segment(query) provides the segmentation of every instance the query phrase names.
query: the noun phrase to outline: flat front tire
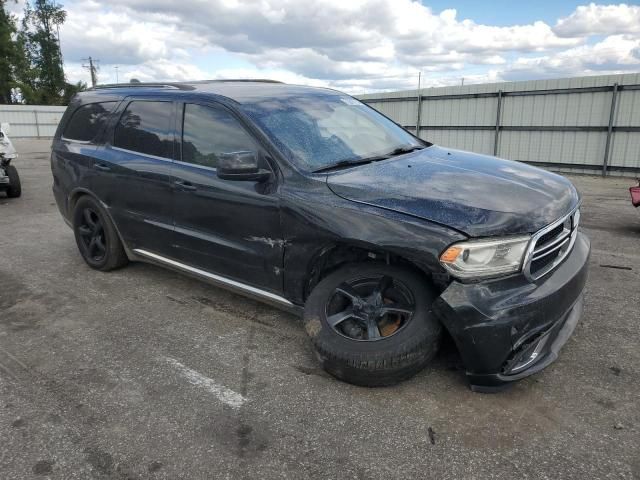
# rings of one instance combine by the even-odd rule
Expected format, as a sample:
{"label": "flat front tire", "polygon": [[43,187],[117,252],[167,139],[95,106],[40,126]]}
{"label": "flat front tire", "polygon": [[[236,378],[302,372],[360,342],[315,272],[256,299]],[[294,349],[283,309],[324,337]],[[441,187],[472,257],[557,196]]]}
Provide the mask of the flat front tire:
{"label": "flat front tire", "polygon": [[304,316],[305,327],[324,369],[337,378],[352,384],[371,387],[391,385],[410,378],[426,366],[438,350],[441,334],[441,325],[433,313],[431,307],[436,295],[426,279],[410,269],[378,263],[363,263],[344,266],[326,277],[314,288],[306,302]]}

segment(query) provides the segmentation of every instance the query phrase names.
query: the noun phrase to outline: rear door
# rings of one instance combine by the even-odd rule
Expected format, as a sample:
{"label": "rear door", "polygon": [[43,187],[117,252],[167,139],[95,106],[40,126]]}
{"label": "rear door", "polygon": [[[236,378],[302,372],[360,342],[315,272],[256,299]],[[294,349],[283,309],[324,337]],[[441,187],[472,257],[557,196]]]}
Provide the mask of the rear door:
{"label": "rear door", "polygon": [[53,187],[54,195],[60,209],[69,220],[73,214],[69,210],[68,202],[71,192],[77,187],[93,191],[93,182],[95,174],[95,154],[100,142],[100,138],[108,122],[110,113],[115,110],[119,102],[115,101],[97,101],[78,106],[77,101],[71,103],[59,128],[63,130],[57,134],[52,147],[51,163],[54,182]]}
{"label": "rear door", "polygon": [[259,143],[232,112],[221,105],[193,102],[180,105],[178,127],[180,147],[173,171],[175,186],[174,214],[176,257],[185,263],[232,279],[277,293],[282,291],[282,267],[284,243],[280,226],[279,201],[275,176],[268,182],[222,180],[217,175],[218,154],[242,151],[253,151],[260,158],[264,168],[271,169],[265,154]]}
{"label": "rear door", "polygon": [[173,196],[171,170],[175,144],[175,104],[171,99],[148,97],[128,97],[120,106],[102,147],[95,154],[95,176],[93,187],[96,193],[108,207],[121,234],[130,248],[142,248],[159,254],[172,255],[171,243],[173,228],[171,214],[171,205]]}

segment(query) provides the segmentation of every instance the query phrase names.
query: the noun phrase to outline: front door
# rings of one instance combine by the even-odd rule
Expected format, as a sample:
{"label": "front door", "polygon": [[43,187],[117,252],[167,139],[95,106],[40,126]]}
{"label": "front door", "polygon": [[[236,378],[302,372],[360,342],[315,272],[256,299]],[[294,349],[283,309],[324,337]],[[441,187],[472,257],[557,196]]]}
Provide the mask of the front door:
{"label": "front door", "polygon": [[219,154],[250,150],[263,159],[265,168],[269,168],[260,145],[231,112],[222,106],[186,103],[180,107],[178,127],[180,137],[178,159],[173,165],[174,193],[174,242],[177,259],[189,265],[275,293],[282,292],[282,267],[284,243],[280,226],[279,201],[274,177],[268,184],[253,181],[222,180],[217,175],[217,161]]}

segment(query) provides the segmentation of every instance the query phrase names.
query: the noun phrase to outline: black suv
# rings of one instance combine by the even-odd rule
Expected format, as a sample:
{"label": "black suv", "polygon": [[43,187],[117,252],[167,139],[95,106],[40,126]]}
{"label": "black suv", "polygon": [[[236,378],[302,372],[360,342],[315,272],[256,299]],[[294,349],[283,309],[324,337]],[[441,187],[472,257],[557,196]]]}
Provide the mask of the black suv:
{"label": "black suv", "polygon": [[564,177],[525,164],[435,146],[416,137],[373,109],[338,91],[264,81],[208,81],[183,83],[117,85],[94,88],[72,99],[55,136],[51,158],[55,199],[64,218],[73,229],[80,253],[90,267],[105,271],[124,266],[130,260],[153,262],[303,314],[306,330],[325,369],[340,379],[366,386],[388,385],[409,377],[425,366],[436,354],[444,329],[451,335],[461,355],[473,390],[492,391],[540,370],[555,359],[581,316],[590,244],[578,229],[580,195]]}

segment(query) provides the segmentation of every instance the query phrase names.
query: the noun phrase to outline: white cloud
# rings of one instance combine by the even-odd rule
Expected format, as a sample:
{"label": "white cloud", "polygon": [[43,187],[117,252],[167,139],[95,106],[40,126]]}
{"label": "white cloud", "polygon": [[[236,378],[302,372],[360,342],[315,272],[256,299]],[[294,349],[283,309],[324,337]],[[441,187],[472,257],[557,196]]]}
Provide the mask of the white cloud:
{"label": "white cloud", "polygon": [[624,35],[612,35],[593,45],[586,45],[566,50],[553,55],[518,59],[503,73],[503,77],[508,80],[522,80],[532,78],[569,76],[579,72],[583,74],[597,74],[622,73],[637,70],[640,66],[640,58],[638,54],[640,50],[640,38],[635,38]]}
{"label": "white cloud", "polygon": [[[69,64],[79,64],[81,59],[91,55],[100,59],[103,67],[101,77],[113,78],[113,64],[121,65],[121,79],[134,75],[142,80],[181,80],[189,78],[217,78],[233,72],[251,77],[277,76],[300,83],[328,85],[347,90],[413,88],[418,71],[434,83],[459,83],[461,76],[470,82],[527,76],[533,78],[557,75],[578,75],[593,72],[639,70],[640,6],[587,4],[551,26],[542,21],[508,26],[482,25],[470,19],[461,19],[454,8],[437,12],[415,0],[317,0],[313,2],[294,0],[145,0],[113,0],[107,3],[90,0],[68,0],[68,19],[61,32],[63,52]],[[216,52],[223,52],[243,67],[206,67],[206,58]],[[598,35],[598,43],[594,44],[591,35]]]}
{"label": "white cloud", "polygon": [[640,33],[640,6],[623,4],[613,5],[598,5],[591,2],[589,5],[577,7],[573,13],[565,18],[559,19],[553,30],[558,36],[570,37],[583,36],[597,34],[602,34],[606,35],[632,33]]}

